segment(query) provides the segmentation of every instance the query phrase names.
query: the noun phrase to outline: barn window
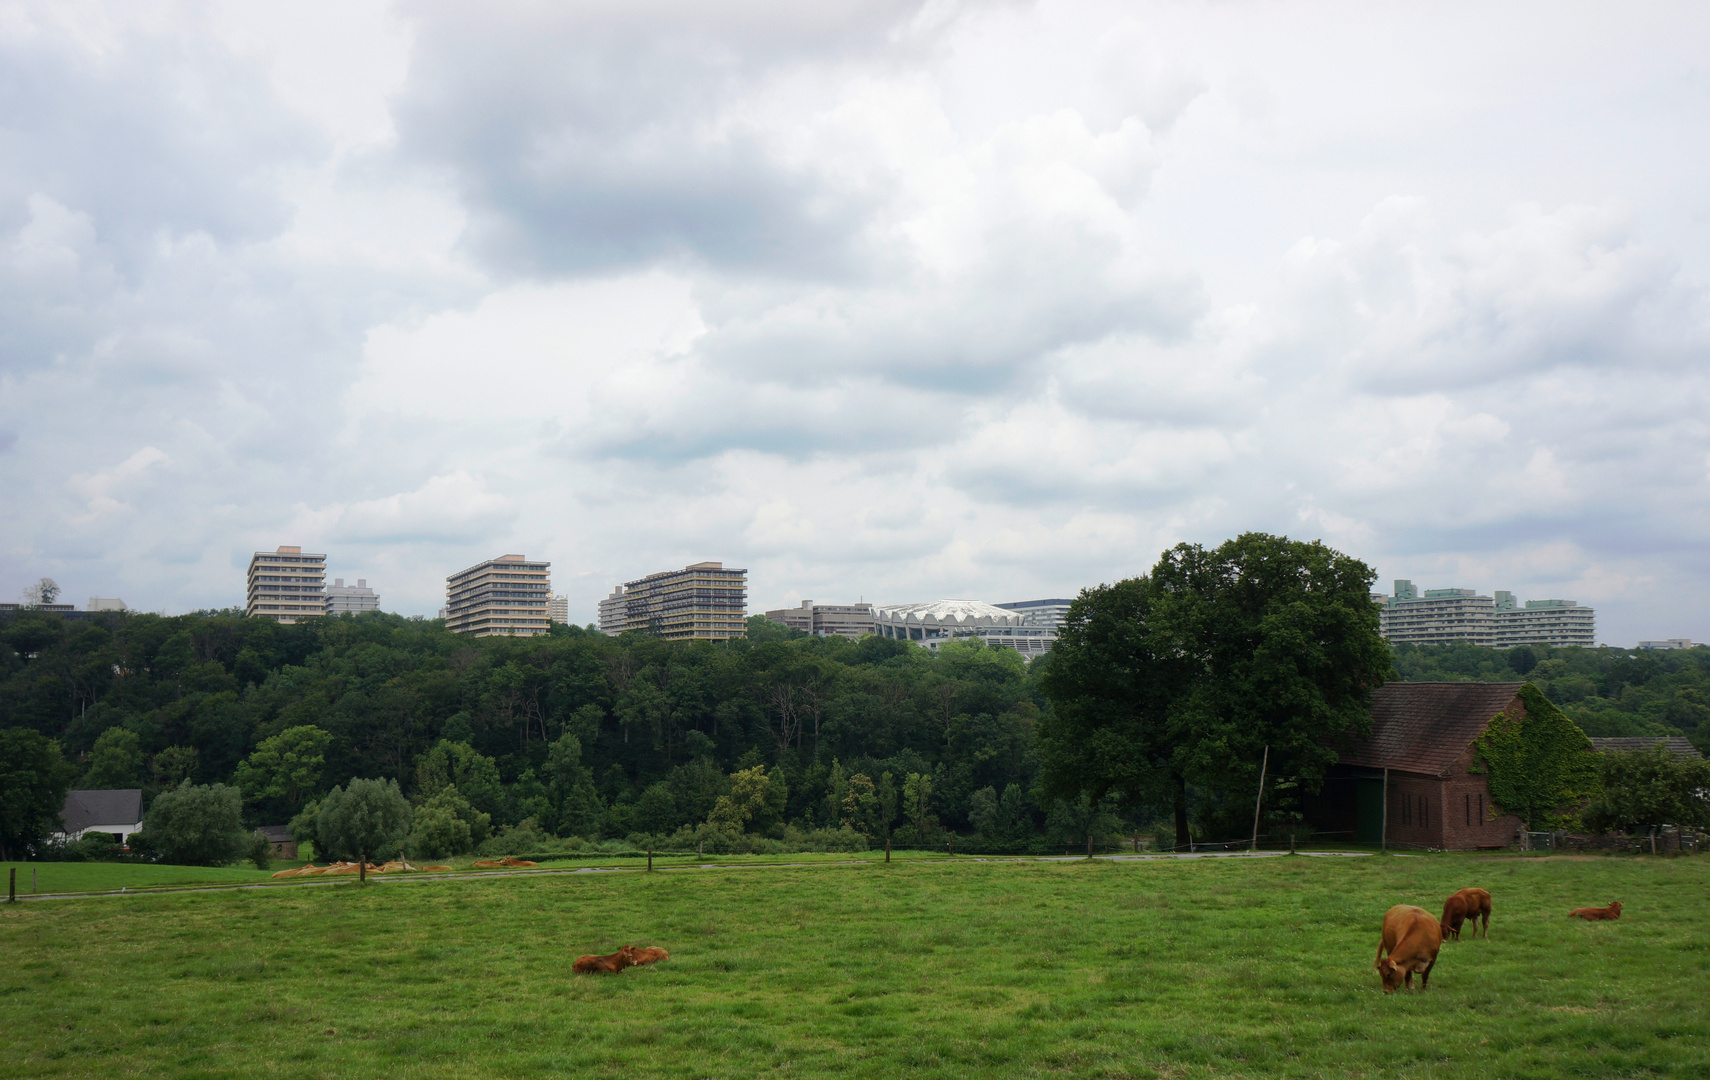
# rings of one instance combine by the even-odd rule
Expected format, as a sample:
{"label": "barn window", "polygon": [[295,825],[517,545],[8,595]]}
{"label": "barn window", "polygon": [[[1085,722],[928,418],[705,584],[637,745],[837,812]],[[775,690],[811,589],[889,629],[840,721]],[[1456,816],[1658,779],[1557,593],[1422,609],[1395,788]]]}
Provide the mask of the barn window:
{"label": "barn window", "polygon": [[1472,822],[1472,801],[1471,792],[1465,795],[1466,804],[1465,809],[1466,825],[1470,826]]}

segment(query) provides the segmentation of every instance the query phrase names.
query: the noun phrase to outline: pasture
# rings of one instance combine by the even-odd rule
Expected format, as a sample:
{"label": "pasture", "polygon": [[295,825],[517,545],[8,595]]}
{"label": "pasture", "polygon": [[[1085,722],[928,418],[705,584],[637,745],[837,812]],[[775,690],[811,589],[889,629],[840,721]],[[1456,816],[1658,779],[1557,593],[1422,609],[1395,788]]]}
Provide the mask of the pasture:
{"label": "pasture", "polygon": [[[800,867],[764,866],[409,881],[27,902],[0,909],[0,1074],[11,1076],[301,1077],[634,1076],[1390,1076],[1425,1077],[1710,1076],[1709,860],[1423,857],[1062,863],[935,860]],[[1428,992],[1382,996],[1372,965],[1383,911],[1403,900],[1439,911],[1444,897],[1466,884],[1487,887],[1495,899],[1489,939],[1445,943]],[[629,943],[670,948],[672,960],[610,977],[571,975],[574,958]],[[1620,921],[1593,925],[1565,917],[1568,909],[1620,899],[1627,906]]]}

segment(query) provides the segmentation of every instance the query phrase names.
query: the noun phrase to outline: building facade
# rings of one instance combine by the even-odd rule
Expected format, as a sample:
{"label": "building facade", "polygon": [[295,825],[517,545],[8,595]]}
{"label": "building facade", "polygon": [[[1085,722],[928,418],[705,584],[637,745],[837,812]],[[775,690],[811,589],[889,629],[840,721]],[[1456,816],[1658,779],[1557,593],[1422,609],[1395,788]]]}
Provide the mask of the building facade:
{"label": "building facade", "polygon": [[1557,647],[1573,646],[1594,647],[1596,643],[1594,610],[1579,606],[1575,601],[1554,599],[1527,601],[1521,606],[1514,604],[1511,594],[1498,592],[1493,622],[1493,644],[1500,648],[1529,644]]}
{"label": "building facade", "polygon": [[548,603],[550,562],[531,561],[519,554],[507,554],[476,565],[447,578],[446,626],[450,631],[477,636],[539,636],[549,633]]}
{"label": "building facade", "polygon": [[1426,590],[1421,594],[1409,580],[1395,580],[1394,596],[1372,595],[1379,608],[1380,635],[1391,642],[1430,645],[1465,643],[1488,647],[1506,648],[1524,644],[1591,647],[1595,645],[1595,610],[1570,600],[1534,600],[1519,604],[1511,592],[1499,590],[1493,596],[1479,596],[1474,589],[1455,588]]}
{"label": "building facade", "polygon": [[983,602],[963,599],[946,599],[933,602],[876,606],[875,615],[878,636],[899,640],[909,640],[931,651],[952,641],[979,639],[989,646],[1013,648],[1028,660],[1049,651],[1057,635],[1054,628],[1029,623],[1023,614]]}
{"label": "building facade", "polygon": [[864,602],[851,605],[816,604],[810,600],[803,600],[799,607],[774,610],[765,612],[766,619],[818,636],[840,636],[856,639],[875,633],[877,626],[872,605]]}
{"label": "building facade", "polygon": [[1517,842],[1522,821],[1498,807],[1490,796],[1487,776],[1477,768],[1475,743],[1498,715],[1523,716],[1527,708],[1519,694],[1523,683],[1391,683],[1373,691],[1371,733],[1340,754],[1338,763],[1330,767],[1317,795],[1306,796],[1303,807],[1309,826],[1331,838],[1372,845],[1449,850],[1500,849]]}
{"label": "building facade", "polygon": [[1021,613],[1029,625],[1044,626],[1056,631],[1060,629],[1066,616],[1071,603],[1070,599],[1057,598],[1020,602],[1002,603],[994,606],[1004,609]]}
{"label": "building facade", "polygon": [[1701,647],[1699,643],[1695,643],[1689,639],[1640,640],[1637,644],[1637,648],[1644,650],[1665,650],[1688,649]]}
{"label": "building facade", "polygon": [[569,624],[568,597],[548,592],[548,616],[551,623]]}
{"label": "building facade", "polygon": [[600,601],[598,607],[598,629],[609,636],[615,636],[622,633],[627,627],[627,607],[623,585],[615,586],[612,593]]}
{"label": "building facade", "polygon": [[325,612],[329,617],[345,613],[358,613],[378,610],[378,595],[367,586],[366,579],[356,579],[356,586],[346,586],[343,578],[335,578],[333,584],[326,589]]}
{"label": "building facade", "polygon": [[[712,561],[693,564],[680,570],[661,572],[627,583],[622,587],[623,617],[622,629],[647,633],[669,640],[699,640],[720,641],[744,636],[746,615],[746,569],[724,568],[722,562]],[[601,630],[606,630],[603,601]]]}
{"label": "building facade", "polygon": [[246,615],[286,623],[325,616],[326,610],[325,582],[326,554],[303,553],[299,546],[280,546],[273,552],[256,552],[248,568]]}

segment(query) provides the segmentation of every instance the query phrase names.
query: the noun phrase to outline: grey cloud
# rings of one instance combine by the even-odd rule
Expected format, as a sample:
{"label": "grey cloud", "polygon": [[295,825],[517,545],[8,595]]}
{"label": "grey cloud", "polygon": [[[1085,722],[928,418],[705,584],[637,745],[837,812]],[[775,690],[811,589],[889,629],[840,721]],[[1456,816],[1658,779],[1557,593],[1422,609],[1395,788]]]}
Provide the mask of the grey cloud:
{"label": "grey cloud", "polygon": [[808,163],[784,161],[752,113],[771,76],[809,64],[833,65],[881,46],[917,5],[892,1],[878,4],[752,5],[712,8],[688,2],[471,9],[457,4],[416,7],[418,35],[410,82],[395,108],[405,154],[451,171],[473,212],[468,243],[495,265],[521,273],[581,273],[673,257],[705,259],[715,264],[817,276],[845,273],[857,245],[860,221],[874,196]]}

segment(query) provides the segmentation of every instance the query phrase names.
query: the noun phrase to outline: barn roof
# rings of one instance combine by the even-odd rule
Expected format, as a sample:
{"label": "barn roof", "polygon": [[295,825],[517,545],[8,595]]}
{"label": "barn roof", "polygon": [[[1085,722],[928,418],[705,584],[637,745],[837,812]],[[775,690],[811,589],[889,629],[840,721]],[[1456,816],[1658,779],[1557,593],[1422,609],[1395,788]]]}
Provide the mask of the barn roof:
{"label": "barn roof", "polygon": [[1341,755],[1342,764],[1391,769],[1433,776],[1444,774],[1497,715],[1505,711],[1514,702],[1523,683],[1443,682],[1390,682],[1374,691],[1372,705],[1372,734]]}
{"label": "barn roof", "polygon": [[66,834],[74,833],[98,825],[133,825],[142,821],[142,793],[140,789],[110,789],[106,790],[73,790],[68,792],[61,816]]}
{"label": "barn roof", "polygon": [[1701,754],[1686,737],[1597,737],[1591,738],[1592,747],[1595,752],[1642,750],[1660,744],[1666,746],[1676,757],[1687,758],[1701,758]]}

